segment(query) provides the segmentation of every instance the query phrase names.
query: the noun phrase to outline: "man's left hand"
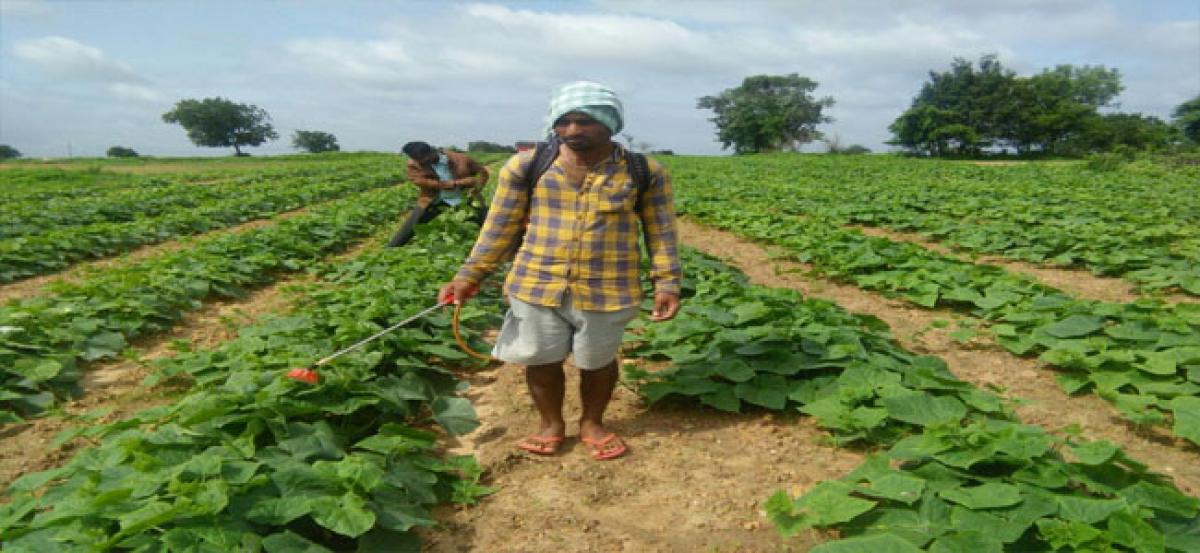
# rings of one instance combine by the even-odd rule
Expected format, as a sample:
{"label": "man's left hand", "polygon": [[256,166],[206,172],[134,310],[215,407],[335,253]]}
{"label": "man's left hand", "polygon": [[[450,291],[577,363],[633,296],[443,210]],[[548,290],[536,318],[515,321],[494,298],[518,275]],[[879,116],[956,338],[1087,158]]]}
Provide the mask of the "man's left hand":
{"label": "man's left hand", "polygon": [[654,307],[650,317],[651,321],[664,321],[672,319],[678,312],[680,305],[679,295],[674,293],[660,292],[656,292],[654,299]]}

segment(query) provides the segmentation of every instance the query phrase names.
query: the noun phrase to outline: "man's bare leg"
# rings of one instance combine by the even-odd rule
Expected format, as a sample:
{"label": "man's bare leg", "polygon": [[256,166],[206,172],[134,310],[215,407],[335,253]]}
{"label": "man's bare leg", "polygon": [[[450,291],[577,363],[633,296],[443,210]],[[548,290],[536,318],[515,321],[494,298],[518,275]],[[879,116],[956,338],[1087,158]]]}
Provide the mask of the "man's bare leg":
{"label": "man's bare leg", "polygon": [[[602,368],[591,370],[581,370],[580,392],[582,403],[582,413],[580,421],[580,439],[595,442],[602,442],[611,434],[603,427],[603,415],[611,399],[614,389],[619,377],[618,364],[616,360]],[[611,438],[600,446],[604,452],[614,451],[624,447],[618,439]]]}
{"label": "man's bare leg", "polygon": [[538,435],[545,437],[561,437],[565,435],[566,425],[562,414],[565,390],[565,379],[562,362],[548,364],[527,366],[526,371],[526,379],[532,398],[541,418],[541,424]]}

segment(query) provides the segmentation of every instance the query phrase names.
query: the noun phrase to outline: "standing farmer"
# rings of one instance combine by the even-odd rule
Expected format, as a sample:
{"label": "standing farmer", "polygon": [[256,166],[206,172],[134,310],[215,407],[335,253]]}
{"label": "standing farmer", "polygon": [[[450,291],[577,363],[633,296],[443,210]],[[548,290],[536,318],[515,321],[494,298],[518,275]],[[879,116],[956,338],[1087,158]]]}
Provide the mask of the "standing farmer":
{"label": "standing farmer", "polygon": [[466,301],[485,277],[496,270],[516,244],[520,243],[504,286],[511,304],[492,354],[503,361],[526,366],[526,381],[541,419],[540,430],[517,446],[537,454],[555,454],[567,431],[562,411],[565,391],[563,361],[572,352],[574,365],[581,370],[580,396],[583,404],[578,436],[596,460],[617,458],[626,452],[626,443],[603,426],[603,416],[619,376],[617,355],[626,324],[636,316],[641,299],[639,234],[643,234],[651,263],[650,276],[655,291],[651,321],[668,320],[678,312],[681,273],[670,179],[659,164],[626,151],[611,138],[623,128],[623,106],[613,91],[601,85],[582,81],[561,85],[553,91],[548,116],[552,165],[532,183],[538,154],[531,150],[512,157],[503,168],[489,214],[471,254],[452,281],[440,289],[439,300]]}
{"label": "standing farmer", "polygon": [[400,229],[386,246],[393,247],[403,246],[413,238],[415,226],[432,221],[444,208],[457,206],[465,201],[475,204],[477,222],[482,225],[486,212],[480,192],[490,178],[488,170],[466,154],[438,150],[424,142],[414,141],[404,145],[401,151],[408,156],[407,169],[407,179],[420,188],[420,194],[414,207]]}

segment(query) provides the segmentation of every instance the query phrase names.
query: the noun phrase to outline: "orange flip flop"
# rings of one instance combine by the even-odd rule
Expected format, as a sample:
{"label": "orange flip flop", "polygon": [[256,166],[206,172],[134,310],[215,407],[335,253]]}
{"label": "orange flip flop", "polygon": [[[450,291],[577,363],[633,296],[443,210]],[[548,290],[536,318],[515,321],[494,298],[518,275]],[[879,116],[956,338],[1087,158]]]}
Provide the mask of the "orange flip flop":
{"label": "orange flip flop", "polygon": [[533,453],[540,455],[552,455],[557,452],[564,439],[564,436],[544,436],[534,435],[528,437],[517,445],[518,448]]}
{"label": "orange flip flop", "polygon": [[615,433],[611,433],[606,436],[598,440],[581,437],[580,441],[588,447],[593,458],[597,460],[609,460],[617,458],[625,454],[628,450],[626,444]]}

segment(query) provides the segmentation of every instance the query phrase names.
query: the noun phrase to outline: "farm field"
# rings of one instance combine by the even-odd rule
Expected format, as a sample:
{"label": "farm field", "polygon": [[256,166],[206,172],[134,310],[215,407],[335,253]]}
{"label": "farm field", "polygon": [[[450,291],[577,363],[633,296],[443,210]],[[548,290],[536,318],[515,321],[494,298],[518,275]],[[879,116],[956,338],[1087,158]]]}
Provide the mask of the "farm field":
{"label": "farm field", "polygon": [[[6,275],[0,317],[0,536],[4,551],[65,551],[97,546],[118,551],[880,551],[1200,550],[1200,171],[1188,166],[1138,165],[1097,173],[1073,162],[987,166],[885,157],[792,155],[661,158],[673,173],[684,246],[685,307],[671,323],[634,325],[624,349],[625,370],[608,419],[630,442],[632,454],[614,462],[594,463],[573,439],[555,457],[527,457],[513,446],[535,423],[518,368],[474,362],[454,345],[448,311],[427,317],[323,368],[316,386],[283,375],[427,307],[470,248],[477,228],[455,212],[423,227],[405,248],[382,248],[415,195],[397,155],[344,154],[277,158],[4,164],[0,172],[0,276]],[[493,286],[463,311],[470,341],[483,348],[504,309]]]}

